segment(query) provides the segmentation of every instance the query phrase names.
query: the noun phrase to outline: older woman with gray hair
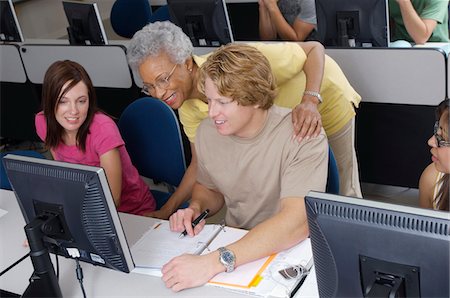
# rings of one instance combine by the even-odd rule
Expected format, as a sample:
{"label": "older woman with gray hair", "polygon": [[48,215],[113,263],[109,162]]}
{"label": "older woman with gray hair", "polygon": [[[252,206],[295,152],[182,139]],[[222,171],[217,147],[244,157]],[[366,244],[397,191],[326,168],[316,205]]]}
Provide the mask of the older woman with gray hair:
{"label": "older woman with gray hair", "polygon": [[[340,185],[341,193],[346,195],[361,196],[358,173],[358,168],[354,146],[354,106],[358,105],[361,98],[351,86],[337,64],[329,57],[324,54],[323,46],[316,42],[296,42],[264,43],[248,43],[259,50],[268,59],[276,80],[278,94],[275,100],[275,104],[293,109],[294,138],[299,142],[306,138],[317,137],[323,125],[337,161],[341,181]],[[143,82],[142,92],[165,102],[174,109],[178,110],[183,129],[191,143],[192,160],[178,188],[156,216],[167,219],[184,201],[189,200],[196,178],[197,157],[194,146],[196,131],[201,121],[208,117],[208,99],[197,88],[197,70],[205,62],[208,55],[202,56],[193,55],[193,44],[179,27],[169,22],[155,22],[146,26],[135,34],[128,45],[127,55],[130,66],[139,72]]]}

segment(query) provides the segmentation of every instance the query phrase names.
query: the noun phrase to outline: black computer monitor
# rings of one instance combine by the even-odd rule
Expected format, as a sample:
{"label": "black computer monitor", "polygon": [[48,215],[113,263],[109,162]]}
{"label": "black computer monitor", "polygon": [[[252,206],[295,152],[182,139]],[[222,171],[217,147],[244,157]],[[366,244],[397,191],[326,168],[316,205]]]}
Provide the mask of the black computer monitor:
{"label": "black computer monitor", "polygon": [[389,42],[388,9],[387,0],[315,0],[317,21],[317,38],[325,47],[389,47]]}
{"label": "black computer monitor", "polygon": [[23,42],[24,40],[22,32],[11,0],[0,0],[0,41],[9,42]]}
{"label": "black computer monitor", "polygon": [[450,213],[398,205],[363,199],[353,198],[315,192],[310,192],[306,197],[306,207],[319,293],[321,297],[449,297]]}
{"label": "black computer monitor", "polygon": [[69,2],[63,1],[63,6],[69,25],[67,28],[70,45],[104,45],[108,44],[107,38],[99,12],[96,3]]}
{"label": "black computer monitor", "polygon": [[[134,267],[130,252],[109,187],[104,170],[101,168],[9,154],[3,158],[6,172],[27,224],[25,229],[32,253],[37,245],[41,252],[46,248],[50,252],[66,257],[73,257],[78,255],[78,259],[91,264],[129,273]],[[39,290],[29,296],[54,296]],[[37,270],[36,264],[42,264],[33,260],[35,267],[35,273],[46,270]],[[29,231],[38,233],[34,234]]]}
{"label": "black computer monitor", "polygon": [[223,0],[167,0],[171,21],[181,28],[190,39],[195,47],[207,46],[208,47],[217,47],[234,41],[225,1]]}

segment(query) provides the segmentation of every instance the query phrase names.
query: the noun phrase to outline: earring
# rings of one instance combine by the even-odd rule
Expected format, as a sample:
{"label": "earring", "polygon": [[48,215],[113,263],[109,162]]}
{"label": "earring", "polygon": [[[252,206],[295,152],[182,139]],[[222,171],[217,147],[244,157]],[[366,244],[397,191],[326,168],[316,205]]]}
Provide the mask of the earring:
{"label": "earring", "polygon": [[192,68],[189,68],[188,71],[191,72],[192,72]]}

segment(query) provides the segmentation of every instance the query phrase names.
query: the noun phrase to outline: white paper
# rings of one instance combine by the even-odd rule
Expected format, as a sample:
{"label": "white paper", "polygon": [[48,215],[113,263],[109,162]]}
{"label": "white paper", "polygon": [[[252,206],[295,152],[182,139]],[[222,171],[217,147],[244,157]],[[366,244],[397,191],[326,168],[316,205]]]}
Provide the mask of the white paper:
{"label": "white paper", "polygon": [[220,227],[213,225],[206,225],[200,233],[193,237],[187,236],[179,238],[180,233],[170,231],[169,221],[161,221],[155,225],[144,234],[139,241],[132,246],[131,253],[136,267],[144,267],[148,268],[161,269],[163,265],[170,261],[174,257],[187,253],[194,254],[214,233],[214,231]]}

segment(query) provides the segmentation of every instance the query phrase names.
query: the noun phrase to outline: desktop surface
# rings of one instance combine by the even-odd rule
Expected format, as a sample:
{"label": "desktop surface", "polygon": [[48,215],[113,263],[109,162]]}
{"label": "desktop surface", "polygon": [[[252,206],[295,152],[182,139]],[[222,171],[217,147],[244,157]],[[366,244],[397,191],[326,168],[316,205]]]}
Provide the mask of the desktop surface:
{"label": "desktop surface", "polygon": [[[84,286],[88,297],[108,296],[127,297],[137,296],[156,297],[250,297],[247,295],[236,293],[212,286],[204,286],[175,293],[165,287],[160,278],[142,274],[132,273],[128,274],[96,266],[86,263],[81,263],[84,275]],[[1,189],[0,197],[0,272],[8,266],[29,252],[28,248],[23,246],[25,235],[23,228],[25,223],[13,192]],[[21,294],[26,288],[33,269],[29,258],[28,258],[0,277],[0,288],[5,291]],[[82,293],[75,272],[75,261],[59,257],[60,270],[59,283],[64,297],[81,297]],[[128,214],[119,213],[124,230],[129,246],[133,245],[156,221],[156,219]],[[314,271],[306,279],[305,283],[295,297],[318,297]],[[55,256],[51,255],[52,262],[55,262]],[[6,209],[7,213],[2,215],[2,211]]]}

